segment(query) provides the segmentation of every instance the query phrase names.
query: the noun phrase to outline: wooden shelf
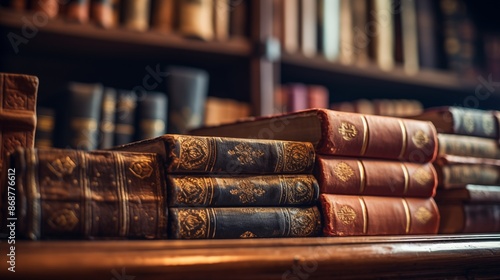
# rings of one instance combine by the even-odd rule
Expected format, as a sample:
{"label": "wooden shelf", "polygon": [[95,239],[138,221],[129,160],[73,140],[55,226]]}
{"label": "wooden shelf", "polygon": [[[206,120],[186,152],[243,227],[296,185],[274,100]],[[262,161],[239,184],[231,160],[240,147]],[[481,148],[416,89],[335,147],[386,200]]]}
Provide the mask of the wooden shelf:
{"label": "wooden shelf", "polygon": [[[27,49],[31,51],[46,51],[68,53],[82,53],[101,56],[106,55],[130,58],[134,57],[162,59],[182,55],[188,57],[210,59],[233,59],[237,57],[248,57],[251,53],[251,45],[247,39],[235,39],[223,42],[213,41],[208,42],[185,38],[174,34],[162,34],[154,31],[138,32],[122,28],[104,29],[93,24],[81,24],[69,22],[61,18],[49,20],[45,25],[35,26],[39,31],[32,38],[28,38],[28,43],[19,45],[20,50]],[[22,29],[27,23],[34,24],[33,13],[20,13],[10,10],[0,8],[0,27],[8,32],[12,31],[22,36]]]}
{"label": "wooden shelf", "polygon": [[0,275],[1,279],[112,279],[115,274],[133,276],[137,279],[304,279],[333,279],[406,278],[410,277],[440,279],[450,276],[460,279],[488,276],[500,275],[500,235],[495,234],[487,235],[443,235],[421,236],[364,237],[314,238],[219,240],[188,240],[144,241],[73,241],[17,242],[16,253],[16,273],[9,272],[6,267],[5,254],[3,254]]}

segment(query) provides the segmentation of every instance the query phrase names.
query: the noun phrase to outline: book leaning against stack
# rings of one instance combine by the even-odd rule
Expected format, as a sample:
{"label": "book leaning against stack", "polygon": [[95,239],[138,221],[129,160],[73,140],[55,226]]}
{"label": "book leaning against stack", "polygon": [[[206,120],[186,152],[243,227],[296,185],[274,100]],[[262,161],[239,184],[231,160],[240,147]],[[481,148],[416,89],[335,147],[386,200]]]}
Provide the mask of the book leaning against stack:
{"label": "book leaning against stack", "polygon": [[441,215],[440,233],[473,233],[500,232],[500,149],[498,139],[498,112],[455,107],[430,108],[415,118],[431,120],[438,130],[439,148],[438,157],[435,163],[435,167],[438,172],[439,182],[436,199]]}

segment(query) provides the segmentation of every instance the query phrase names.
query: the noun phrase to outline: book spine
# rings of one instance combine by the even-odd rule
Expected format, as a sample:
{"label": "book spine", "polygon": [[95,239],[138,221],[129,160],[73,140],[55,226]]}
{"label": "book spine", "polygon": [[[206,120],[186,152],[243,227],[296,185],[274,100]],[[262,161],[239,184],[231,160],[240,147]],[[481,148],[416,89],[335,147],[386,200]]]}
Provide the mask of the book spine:
{"label": "book spine", "polygon": [[248,28],[247,12],[248,2],[245,0],[230,0],[231,11],[229,17],[229,33],[231,38],[243,38],[247,36],[247,26]]}
{"label": "book spine", "polygon": [[440,204],[439,208],[441,219],[439,233],[449,234],[454,233],[479,233],[500,232],[500,205],[496,204],[476,204],[472,203],[470,204]]}
{"label": "book spine", "polygon": [[354,61],[353,44],[354,40],[353,35],[353,17],[352,4],[353,4],[351,0],[340,0],[340,25],[336,28],[340,28],[340,46],[339,61],[344,64],[352,64]]}
{"label": "book spine", "polygon": [[13,164],[11,168],[15,168],[18,205],[19,232],[28,239],[67,238],[89,239],[102,238],[114,238],[119,239],[134,238],[149,239],[166,238],[167,229],[166,194],[160,159],[156,154],[108,152],[104,151],[90,152],[70,150],[46,149],[42,150],[30,149],[18,149],[13,156]]}
{"label": "book spine", "polygon": [[323,86],[317,85],[311,85],[307,87],[308,106],[306,107],[311,108],[328,108],[329,106],[329,92],[327,88]]}
{"label": "book spine", "polygon": [[166,94],[161,92],[147,92],[144,96],[144,98],[138,102],[138,135],[136,138],[140,140],[152,138],[160,136],[166,133],[167,115],[167,109],[168,105],[167,98]]}
{"label": "book spine", "polygon": [[223,208],[169,208],[171,238],[178,239],[212,239],[235,238],[260,238],[283,237],[311,237],[319,235],[321,228],[321,219],[317,206],[300,208],[292,207],[269,207],[261,208],[257,207]]}
{"label": "book spine", "polygon": [[415,6],[417,1],[413,0],[403,0],[400,4],[401,13],[402,35],[403,59],[404,70],[410,74],[416,74],[419,70],[418,44],[417,31],[417,21],[416,8]]}
{"label": "book spine", "polygon": [[447,134],[438,134],[439,150],[438,155],[451,155],[471,157],[486,158],[500,159],[500,149],[496,140],[478,137]]}
{"label": "book spine", "polygon": [[115,120],[114,141],[114,145],[120,145],[132,142],[134,137],[135,129],[135,123],[136,101],[137,98],[134,92],[128,91],[119,91],[118,96],[116,107]]}
{"label": "book spine", "polygon": [[462,201],[466,201],[472,203],[495,203],[500,202],[500,186],[481,185],[467,184],[463,188],[453,189],[440,189],[436,194],[435,200],[438,204],[442,202],[443,203],[455,201],[455,202]]}
{"label": "book spine", "polygon": [[287,108],[288,112],[294,112],[307,109],[308,107],[308,94],[307,87],[303,84],[293,83],[295,84],[290,84],[283,86],[286,93]]}
{"label": "book spine", "polygon": [[393,69],[394,65],[394,42],[395,38],[394,31],[394,24],[392,14],[395,13],[391,0],[373,0],[373,10],[371,14],[373,21],[377,23],[376,26],[377,29],[376,34],[373,39],[374,43],[374,57],[377,64],[381,69],[387,71]]}
{"label": "book spine", "polygon": [[90,7],[89,1],[91,0],[68,0],[66,8],[66,18],[72,21],[75,21],[80,23],[84,23],[88,22],[89,18],[89,5]]}
{"label": "book spine", "polygon": [[317,145],[316,149],[319,154],[363,157],[367,157],[385,159],[395,159],[417,163],[422,163],[429,162],[435,159],[437,152],[437,134],[434,126],[429,122],[395,118],[322,110],[317,112],[323,126],[321,140]]}
{"label": "book spine", "polygon": [[213,20],[214,32],[214,37],[216,40],[223,41],[227,40],[229,37],[229,18],[230,0],[213,0],[214,2]]}
{"label": "book spine", "polygon": [[151,28],[154,30],[165,33],[171,33],[173,29],[174,21],[174,0],[154,0],[153,4],[152,15],[152,21]]}
{"label": "book spine", "polygon": [[109,28],[113,26],[117,23],[114,19],[113,10],[113,0],[92,0],[91,5],[91,10],[90,12],[92,20],[100,26],[105,28]]}
{"label": "book spine", "polygon": [[299,0],[284,0],[283,3],[283,48],[284,52],[289,53],[296,53],[299,49],[299,7]]}
{"label": "book spine", "polygon": [[204,40],[210,40],[214,38],[213,19],[213,0],[200,0],[196,1],[186,0],[179,0],[179,32],[184,35],[189,37],[193,37]]}
{"label": "book spine", "polygon": [[150,8],[150,0],[123,0],[123,6],[124,12],[123,23],[124,27],[131,30],[141,31],[145,31],[149,28]]}
{"label": "book spine", "polygon": [[498,185],[500,182],[500,172],[499,167],[491,165],[477,164],[448,164],[444,165],[435,165],[438,176],[439,186],[445,188],[459,188],[468,184],[489,185]]}
{"label": "book spine", "polygon": [[352,4],[353,14],[353,30],[352,28],[353,36],[353,50],[355,57],[357,65],[363,66],[369,64],[369,58],[368,54],[369,42],[371,40],[368,36],[367,31],[368,5],[367,0],[351,0]]}
{"label": "book spine", "polygon": [[450,108],[450,112],[452,116],[453,126],[453,132],[457,134],[498,139],[498,126],[494,115],[491,111],[487,111],[468,109],[463,109],[456,107]]}
{"label": "book spine", "polygon": [[340,0],[318,0],[318,45],[319,49],[326,59],[330,60],[334,60],[338,59],[340,51]]}
{"label": "book spine", "polygon": [[226,173],[230,174],[281,173],[291,174],[304,173],[311,173],[314,167],[315,153],[312,144],[305,142],[253,140],[236,139],[230,138],[185,136],[181,135],[172,135],[164,138],[166,142],[167,158],[167,172],[172,173]]}
{"label": "book spine", "polygon": [[37,120],[35,137],[35,141],[34,145],[38,148],[47,148],[54,147],[53,138],[54,138],[55,116],[55,110],[45,107],[40,107],[40,105],[37,109]]}
{"label": "book spine", "polygon": [[252,176],[247,175],[241,176],[223,176],[167,175],[167,182],[169,189],[169,207],[238,207],[261,206],[297,206],[312,205],[317,201],[319,193],[319,188],[316,179],[311,175],[274,175]]}
{"label": "book spine", "polygon": [[439,214],[437,206],[432,198],[406,198],[367,196],[352,196],[342,195],[320,194],[320,200],[323,212],[324,224],[323,231],[325,236],[381,235],[414,234],[433,234],[437,233],[439,224]]}
{"label": "book spine", "polygon": [[100,134],[99,149],[107,149],[112,147],[114,143],[115,123],[115,115],[117,98],[116,96],[117,94],[115,89],[111,88],[105,88],[104,90],[102,103],[101,108],[100,130]]}
{"label": "book spine", "polygon": [[317,49],[316,45],[317,41],[316,21],[317,11],[316,0],[300,0],[300,33],[300,49],[302,53],[306,56],[313,56],[317,53]]}
{"label": "book spine", "polygon": [[419,62],[420,66],[424,68],[432,68],[437,69],[439,66],[439,61],[437,57],[438,53],[437,49],[438,47],[436,30],[437,26],[436,9],[433,0],[415,0],[418,38]]}
{"label": "book spine", "polygon": [[405,162],[361,159],[356,159],[332,157],[318,155],[315,170],[320,187],[321,193],[336,194],[359,195],[391,196],[404,197],[429,197],[434,196],[438,181],[436,171],[431,163],[422,164]]}
{"label": "book spine", "polygon": [[208,82],[209,78],[208,73],[204,70],[200,69],[174,66],[167,67],[167,73],[169,73],[167,84],[167,88],[169,104],[169,114],[168,133],[174,133],[185,134],[189,130],[203,125],[204,107],[208,93]]}
{"label": "book spine", "polygon": [[54,18],[58,15],[59,11],[59,1],[57,0],[34,0],[36,1],[32,1],[31,8],[33,11],[42,12],[49,18]]}

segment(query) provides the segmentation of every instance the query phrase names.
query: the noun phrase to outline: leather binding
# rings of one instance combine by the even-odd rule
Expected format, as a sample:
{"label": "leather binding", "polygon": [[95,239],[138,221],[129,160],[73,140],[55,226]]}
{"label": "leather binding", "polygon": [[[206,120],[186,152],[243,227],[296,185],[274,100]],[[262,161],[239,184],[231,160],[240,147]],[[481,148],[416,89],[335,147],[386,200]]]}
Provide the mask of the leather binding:
{"label": "leather binding", "polygon": [[81,23],[85,23],[89,21],[90,11],[89,12],[90,6],[89,0],[68,0],[66,7],[66,17],[68,20],[75,21]]}
{"label": "leather binding", "polygon": [[335,194],[358,195],[392,196],[401,197],[432,197],[435,193],[436,187],[438,183],[436,171],[431,163],[420,164],[416,163],[393,161],[363,159],[345,158],[317,155],[315,172],[320,186],[321,193]]}
{"label": "leather binding", "polygon": [[486,204],[482,203],[452,203],[448,204],[440,204],[439,207],[441,218],[439,233],[449,234],[454,233],[481,233],[500,232],[500,204],[494,204],[490,203]]}
{"label": "leather binding", "polygon": [[117,98],[117,94],[115,88],[105,88],[103,94],[103,98],[101,106],[100,132],[99,139],[99,148],[104,149],[111,148],[114,144],[115,123],[115,119]]}
{"label": "leather binding", "polygon": [[229,124],[193,129],[189,134],[198,135],[208,135],[230,137],[257,138],[312,142],[315,146],[318,154],[328,155],[361,157],[398,160],[419,163],[429,162],[435,159],[437,152],[437,135],[435,127],[430,122],[407,119],[341,112],[325,109],[310,109],[299,112],[254,118],[249,118]]}
{"label": "leather binding", "polygon": [[294,112],[306,109],[308,109],[308,93],[306,85],[298,83],[294,83],[292,84],[288,84],[283,86],[283,90],[284,90],[287,96],[285,97],[287,102],[287,112]]}
{"label": "leather binding", "polygon": [[171,66],[166,69],[169,74],[167,84],[167,90],[169,105],[169,114],[168,133],[175,133],[184,134],[190,129],[199,127],[203,124],[204,108],[205,103],[208,92],[208,82],[209,78],[208,73],[204,70],[200,69],[175,66]]}
{"label": "leather binding", "polygon": [[159,92],[147,92],[143,97],[138,103],[138,126],[137,128],[138,132],[137,139],[140,140],[152,138],[160,136],[166,133],[167,125],[167,110],[168,106],[167,97],[165,93]]}
{"label": "leather binding", "polygon": [[236,238],[261,238],[284,237],[309,237],[318,236],[321,230],[321,221],[320,214],[316,206],[310,207],[275,207],[209,208],[169,208],[170,226],[170,237],[176,239],[213,239]]}
{"label": "leather binding", "polygon": [[89,84],[70,82],[67,87],[68,103],[65,104],[65,110],[68,117],[64,125],[67,142],[62,146],[66,147],[69,146],[76,149],[93,150],[98,147],[99,139],[99,125],[103,92],[103,88],[101,84]]}
{"label": "leather binding", "polygon": [[114,145],[120,145],[130,143],[134,140],[135,130],[135,118],[137,97],[132,91],[120,90],[118,92],[117,99],[115,120]]}
{"label": "leather binding", "polygon": [[31,6],[31,10],[39,12],[43,12],[48,18],[54,18],[58,15],[59,11],[59,2],[61,1],[55,0],[35,0],[37,1],[32,1]]}
{"label": "leather binding", "polygon": [[467,157],[489,158],[496,159],[500,159],[500,148],[496,140],[486,138],[471,136],[448,134],[444,134],[438,133],[439,150],[438,155],[440,156],[449,155],[453,155]]}
{"label": "leather binding", "polygon": [[212,40],[214,36],[213,19],[213,10],[214,0],[200,0],[196,1],[186,0],[179,0],[178,3],[178,11],[179,18],[178,28],[179,33],[185,36],[203,40]]}
{"label": "leather binding", "polygon": [[230,3],[231,7],[231,11],[229,17],[229,33],[231,38],[243,38],[247,37],[248,31],[248,22],[247,18],[248,4],[249,6],[248,0],[241,1],[231,1]]}
{"label": "leather binding", "polygon": [[312,173],[315,157],[314,149],[311,143],[305,142],[247,139],[212,137],[205,137],[167,134],[156,138],[140,141],[112,148],[123,151],[159,153],[165,161],[168,174],[181,173],[200,173],[233,174],[263,174],[267,173],[296,174]]}
{"label": "leather binding", "polygon": [[154,239],[167,238],[166,188],[160,158],[153,154],[100,151],[89,152],[74,150],[46,149],[42,150],[32,149],[18,149],[13,155],[13,166],[16,171],[18,234],[30,239]]}
{"label": "leather binding", "polygon": [[446,190],[440,189],[436,194],[435,199],[437,203],[456,202],[461,202],[459,201],[474,203],[500,203],[500,186],[493,185],[480,185],[468,184],[462,188]]}
{"label": "leather binding", "polygon": [[38,148],[49,148],[54,147],[54,140],[53,142],[54,137],[55,119],[55,112],[52,108],[38,106],[37,111],[37,120],[35,137],[35,141],[34,145]]}
{"label": "leather binding", "polygon": [[388,71],[394,68],[395,61],[394,60],[395,46],[394,37],[394,22],[392,17],[387,15],[396,12],[391,0],[370,0],[369,2],[370,6],[368,10],[374,12],[370,12],[370,17],[369,21],[376,22],[384,22],[384,24],[376,24],[375,36],[373,36],[372,41],[373,56],[378,66],[384,71]]}
{"label": "leather binding", "polygon": [[213,176],[179,175],[168,175],[167,179],[169,203],[169,207],[240,207],[263,206],[294,206],[313,205],[318,199],[319,188],[316,179],[311,175],[297,175],[267,175]]}
{"label": "leather binding", "polygon": [[418,53],[419,63],[422,68],[427,68],[436,69],[440,67],[440,62],[438,56],[438,35],[436,31],[438,28],[437,16],[436,14],[437,6],[433,0],[415,0],[417,23],[418,45],[419,55]]}
{"label": "leather binding", "polygon": [[324,222],[323,232],[325,236],[345,236],[368,235],[393,235],[416,234],[434,234],[438,232],[439,220],[439,212],[433,198],[405,198],[373,196],[355,196],[343,195],[321,194],[320,199]]}
{"label": "leather binding", "polygon": [[113,27],[116,23],[113,17],[113,0],[91,0],[91,16],[92,20],[100,26],[107,28]]}
{"label": "leather binding", "polygon": [[356,64],[363,66],[368,64],[369,62],[368,50],[369,38],[365,30],[367,22],[368,4],[366,0],[350,0],[353,11],[353,53],[355,57]]}
{"label": "leather binding", "polygon": [[[340,48],[340,21],[339,23],[340,15],[340,0],[318,0],[318,22],[317,26],[318,30],[318,50],[327,60],[334,60],[338,59]],[[283,28],[294,28],[292,26]]]}
{"label": "leather binding", "polygon": [[489,111],[457,107],[435,107],[437,108],[428,109],[420,115],[411,118],[415,119],[432,121],[439,133],[456,134],[474,136],[488,138],[498,139],[498,123],[494,115],[496,111]]}
{"label": "leather binding", "polygon": [[138,31],[145,31],[149,29],[150,9],[151,0],[122,0],[123,8],[123,26],[128,29]]}
{"label": "leather binding", "polygon": [[229,22],[230,4],[231,0],[213,0],[214,2],[213,22],[214,30],[214,38],[219,41],[226,41],[229,37]]}
{"label": "leather binding", "polygon": [[171,33],[173,29],[174,23],[174,0],[156,0],[151,4],[153,4],[152,13],[151,17],[152,17],[151,29],[159,32],[166,33]]}
{"label": "leather binding", "polygon": [[304,55],[309,57],[316,55],[317,51],[317,28],[316,24],[317,18],[317,5],[316,1],[299,0],[299,21],[299,34],[300,52]]}
{"label": "leather binding", "polygon": [[449,189],[452,188],[461,188],[468,184],[489,185],[500,185],[500,166],[472,163],[451,163],[443,165],[436,164],[435,166],[438,176],[439,188]]}

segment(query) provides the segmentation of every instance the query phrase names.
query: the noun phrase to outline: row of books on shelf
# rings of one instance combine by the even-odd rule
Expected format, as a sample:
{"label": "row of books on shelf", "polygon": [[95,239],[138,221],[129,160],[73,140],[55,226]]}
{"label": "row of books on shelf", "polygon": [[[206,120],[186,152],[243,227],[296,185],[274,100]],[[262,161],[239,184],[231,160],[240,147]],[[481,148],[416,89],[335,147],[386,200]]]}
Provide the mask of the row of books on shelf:
{"label": "row of books on shelf", "polygon": [[437,1],[425,0],[309,0],[275,0],[274,4],[275,8],[275,21],[274,34],[280,40],[285,53],[300,53],[308,57],[321,56],[328,60],[347,64],[363,66],[372,61],[383,70],[390,70],[401,64],[407,73],[416,74],[420,68],[447,69],[475,78],[478,68],[489,71],[498,65],[498,55],[491,51],[491,47],[483,47],[499,40],[492,34],[483,34],[476,28],[463,0],[443,0]]}
{"label": "row of books on shelf", "polygon": [[[280,237],[421,234],[472,232],[494,232],[500,230],[500,207],[499,112],[447,107],[427,111],[414,119],[389,117],[316,109],[259,118],[251,118],[228,124],[204,127],[189,131],[190,135],[168,134],[103,150],[86,151],[71,149],[30,149],[29,140],[23,148],[9,138],[18,130],[31,134],[35,124],[3,131],[2,147],[11,154],[11,161],[4,161],[4,176],[11,170],[15,170],[16,190],[9,190],[2,179],[2,215],[8,215],[7,191],[15,191],[19,236],[33,239],[100,238],[127,238],[138,239],[178,238],[183,239]],[[2,95],[35,89],[33,77],[2,74]],[[34,117],[34,107],[12,116],[12,123],[25,121],[27,113]],[[23,109],[7,97],[3,109]],[[32,91],[26,98],[33,101],[34,95]],[[19,85],[30,82],[32,86]]]}
{"label": "row of books on shelf", "polygon": [[51,0],[4,0],[4,6],[20,11],[25,10],[42,13],[48,18],[63,18],[69,21],[84,23],[90,22],[106,28],[114,28],[122,26],[127,29],[138,31],[155,31],[165,34],[177,34],[203,40],[218,40],[223,41],[233,38],[246,36],[246,16],[247,11],[246,2],[242,0],[202,0],[198,1],[176,0],[76,0],[67,1]]}

